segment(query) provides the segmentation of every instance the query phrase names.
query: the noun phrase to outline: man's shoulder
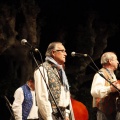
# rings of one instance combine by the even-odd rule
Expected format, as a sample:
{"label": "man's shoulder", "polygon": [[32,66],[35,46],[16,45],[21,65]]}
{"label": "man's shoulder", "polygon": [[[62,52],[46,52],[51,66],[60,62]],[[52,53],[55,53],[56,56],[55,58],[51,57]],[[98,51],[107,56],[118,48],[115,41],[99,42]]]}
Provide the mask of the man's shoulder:
{"label": "man's shoulder", "polygon": [[106,74],[106,69],[104,68],[100,68],[102,69],[99,69],[98,73]]}
{"label": "man's shoulder", "polygon": [[101,69],[98,71],[103,72],[105,71],[105,68],[99,68]]}
{"label": "man's shoulder", "polygon": [[51,63],[50,63],[47,61],[44,62],[38,65],[40,66],[36,67],[34,71],[40,70],[39,69],[44,67],[44,68],[48,69],[47,68],[51,67]]}
{"label": "man's shoulder", "polygon": [[23,92],[22,87],[20,87],[16,89],[15,92],[15,93],[19,93]]}
{"label": "man's shoulder", "polygon": [[36,67],[34,71],[38,70],[39,68],[43,66],[43,64],[47,63],[46,62],[42,62],[44,63],[41,63]]}

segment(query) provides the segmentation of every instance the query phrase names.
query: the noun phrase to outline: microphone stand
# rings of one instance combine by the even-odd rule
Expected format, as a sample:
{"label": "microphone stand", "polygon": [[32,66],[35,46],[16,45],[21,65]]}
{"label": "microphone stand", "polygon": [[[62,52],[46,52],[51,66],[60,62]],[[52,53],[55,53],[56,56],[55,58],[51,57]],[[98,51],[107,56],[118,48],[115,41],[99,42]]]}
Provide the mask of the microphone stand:
{"label": "microphone stand", "polygon": [[10,120],[15,120],[14,114],[12,110],[12,106],[10,102],[9,101],[5,95],[4,98],[6,101],[6,105],[8,108],[11,114],[12,119],[11,117]]}
{"label": "microphone stand", "polygon": [[[37,61],[33,53],[33,51],[30,52],[30,53],[36,64],[38,68],[43,79],[45,83],[50,94],[57,108],[59,114],[61,118],[61,120],[64,120],[64,118],[60,109],[57,104],[53,95],[47,83],[46,84],[45,75],[44,77],[40,69]],[[44,67],[43,65],[43,69],[44,71]],[[59,118],[58,117],[58,119],[59,119]]]}

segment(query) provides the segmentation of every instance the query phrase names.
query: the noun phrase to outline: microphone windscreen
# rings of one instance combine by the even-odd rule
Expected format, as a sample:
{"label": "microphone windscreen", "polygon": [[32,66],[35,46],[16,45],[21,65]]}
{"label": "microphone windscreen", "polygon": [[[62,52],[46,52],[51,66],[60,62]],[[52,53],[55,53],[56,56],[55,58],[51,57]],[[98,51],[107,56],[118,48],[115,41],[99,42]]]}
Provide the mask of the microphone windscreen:
{"label": "microphone windscreen", "polygon": [[27,41],[26,39],[22,39],[21,42],[22,45],[26,45],[24,44],[28,42]]}
{"label": "microphone windscreen", "polygon": [[75,56],[75,52],[72,52],[71,55],[72,56],[74,57]]}

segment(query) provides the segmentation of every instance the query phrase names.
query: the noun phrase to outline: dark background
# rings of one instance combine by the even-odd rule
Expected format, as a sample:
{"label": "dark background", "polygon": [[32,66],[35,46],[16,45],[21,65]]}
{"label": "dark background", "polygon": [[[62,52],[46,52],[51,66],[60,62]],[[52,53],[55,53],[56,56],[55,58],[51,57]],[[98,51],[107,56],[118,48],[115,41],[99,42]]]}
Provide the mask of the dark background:
{"label": "dark background", "polygon": [[[12,104],[14,91],[21,85],[25,83],[27,78],[33,71],[36,66],[34,62],[29,54],[29,48],[21,45],[21,40],[26,38],[28,42],[39,49],[42,55],[43,61],[46,49],[49,43],[53,41],[60,41],[64,43],[67,52],[66,71],[69,81],[71,88],[71,93],[74,98],[79,101],[85,104],[90,114],[89,120],[95,120],[95,111],[92,107],[92,97],[90,94],[90,89],[92,81],[93,75],[97,72],[90,67],[91,66],[95,67],[93,63],[89,57],[86,58],[82,57],[72,57],[71,52],[85,53],[89,55],[95,63],[98,68],[101,68],[100,61],[100,57],[104,52],[109,51],[115,51],[120,62],[120,52],[119,48],[120,34],[120,11],[119,2],[111,0],[86,0],[82,1],[78,0],[70,0],[72,1],[64,0],[6,0],[1,0],[0,3],[0,96],[0,120],[9,120],[10,114],[9,110],[6,106],[6,102],[2,96],[6,95]],[[34,54],[39,63],[41,62],[39,54]],[[116,72],[117,78],[120,79],[119,68]]]}

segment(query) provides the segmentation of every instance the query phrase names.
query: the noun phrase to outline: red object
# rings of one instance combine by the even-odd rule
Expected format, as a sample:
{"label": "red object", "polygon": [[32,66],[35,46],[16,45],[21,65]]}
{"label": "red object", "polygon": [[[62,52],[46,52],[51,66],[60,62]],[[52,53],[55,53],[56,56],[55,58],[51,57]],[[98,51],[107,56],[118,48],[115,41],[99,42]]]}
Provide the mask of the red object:
{"label": "red object", "polygon": [[88,110],[87,110],[86,106],[82,103],[72,98],[71,97],[71,101],[73,109],[75,120],[88,120],[89,118]]}

